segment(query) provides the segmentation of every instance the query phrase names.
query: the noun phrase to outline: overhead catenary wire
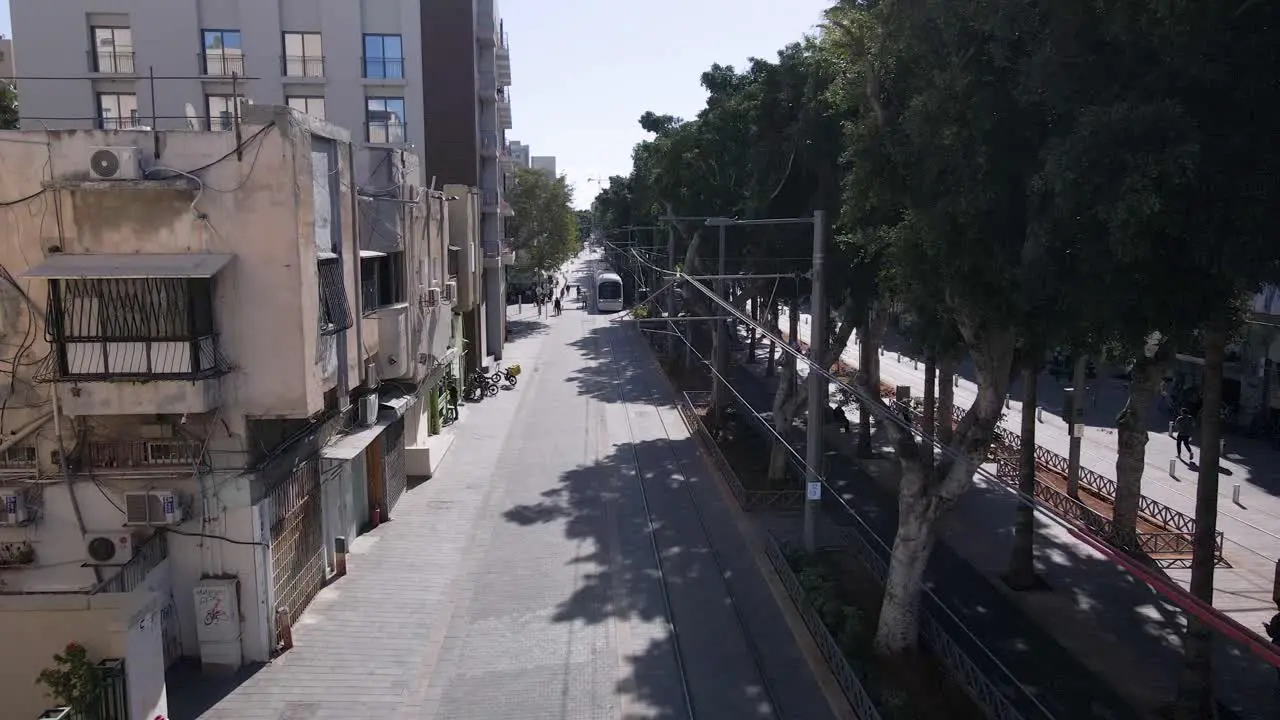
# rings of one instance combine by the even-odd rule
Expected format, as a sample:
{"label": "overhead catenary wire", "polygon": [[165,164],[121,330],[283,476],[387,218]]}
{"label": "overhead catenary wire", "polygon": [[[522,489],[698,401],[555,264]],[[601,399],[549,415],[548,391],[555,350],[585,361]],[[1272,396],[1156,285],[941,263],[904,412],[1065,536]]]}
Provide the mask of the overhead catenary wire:
{"label": "overhead catenary wire", "polygon": [[736,316],[741,321],[751,326],[808,366],[810,372],[816,372],[862,401],[877,416],[906,431],[946,457],[974,466],[972,472],[1007,494],[1028,505],[1043,519],[1062,528],[1084,544],[1115,563],[1171,601],[1178,607],[1211,625],[1221,633],[1244,644],[1253,653],[1272,666],[1280,668],[1280,650],[1253,631],[1224,615],[1210,604],[1141,567],[1118,551],[1082,532],[1064,519],[1047,511],[1036,502],[1034,497],[1004,483],[980,465],[975,465],[956,450],[927,437],[898,415],[878,397],[873,399],[864,388],[851,386],[789,344],[721,298],[703,284],[681,273],[676,273],[678,278],[685,280]]}

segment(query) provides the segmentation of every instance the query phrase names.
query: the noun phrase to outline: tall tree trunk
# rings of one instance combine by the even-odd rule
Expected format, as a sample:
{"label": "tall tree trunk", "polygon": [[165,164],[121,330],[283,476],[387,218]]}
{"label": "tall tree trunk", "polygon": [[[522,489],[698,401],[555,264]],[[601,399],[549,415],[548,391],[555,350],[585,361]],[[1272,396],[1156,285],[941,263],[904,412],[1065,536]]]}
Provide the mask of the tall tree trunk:
{"label": "tall tree trunk", "polygon": [[1017,506],[1011,560],[1006,583],[1015,590],[1027,590],[1034,587],[1036,579],[1034,545],[1035,523],[1035,506],[1029,499],[1034,497],[1036,485],[1036,420],[1038,367],[1031,361],[1023,371],[1023,401],[1022,405],[1018,487],[1025,499]]}
{"label": "tall tree trunk", "polygon": [[[879,348],[888,322],[888,313],[884,312],[879,301],[874,301],[869,311],[859,337],[860,360],[858,369],[862,373],[866,383],[865,389],[873,401],[880,398]],[[874,457],[871,427],[871,408],[865,404],[860,404],[858,451],[860,457]]]}
{"label": "tall tree trunk", "polygon": [[770,299],[770,304],[767,309],[768,315],[768,320],[767,327],[771,330],[770,339],[768,343],[768,354],[765,372],[765,377],[771,377],[775,374],[776,366],[776,356],[777,350],[776,343],[771,337],[779,331],[779,301],[775,297]]}
{"label": "tall tree trunk", "polygon": [[944,446],[950,446],[954,435],[954,390],[955,362],[952,356],[948,353],[941,356],[938,363],[938,423],[937,436],[940,443]]}
{"label": "tall tree trunk", "polygon": [[1014,356],[1015,335],[1011,328],[993,325],[976,313],[968,313],[958,308],[956,319],[973,361],[978,381],[977,398],[957,429],[951,447],[958,455],[942,459],[932,473],[925,473],[920,449],[909,432],[889,423],[885,423],[894,440],[902,473],[899,490],[899,516],[874,646],[882,655],[893,656],[914,651],[918,638],[918,611],[922,579],[935,541],[937,521],[971,485],[974,472],[985,459],[1002,413]]}
{"label": "tall tree trunk", "polygon": [[[791,353],[784,353],[782,374],[776,390],[772,411],[775,433],[784,438],[788,437],[793,415],[787,411],[797,390],[797,359]],[[788,452],[787,446],[775,438],[772,445],[767,477],[772,485],[778,486],[785,480]],[[788,329],[785,340],[794,347],[798,341],[799,318],[798,292],[788,312]]]}
{"label": "tall tree trunk", "polygon": [[[1195,516],[1196,523],[1190,589],[1194,596],[1207,603],[1212,603],[1216,552],[1223,373],[1227,334],[1220,326],[1206,327],[1203,335],[1205,352],[1203,374],[1199,468]],[[1184,641],[1185,663],[1179,687],[1176,717],[1180,720],[1200,720],[1216,717],[1212,678],[1212,630],[1194,616],[1190,616]]]}
{"label": "tall tree trunk", "polygon": [[932,472],[936,456],[932,444],[935,438],[937,421],[936,402],[936,385],[937,365],[936,354],[933,349],[926,349],[924,375],[923,415],[921,422],[921,428],[924,440],[922,448],[922,460],[926,472]]}
{"label": "tall tree trunk", "polygon": [[1145,450],[1149,437],[1147,414],[1157,391],[1171,354],[1169,343],[1162,343],[1149,358],[1144,352],[1137,358],[1130,372],[1130,380],[1126,405],[1116,417],[1118,446],[1116,462],[1116,489],[1111,542],[1121,548],[1132,551],[1137,549],[1137,526],[1142,487],[1142,479],[1145,468]]}
{"label": "tall tree trunk", "polygon": [[[755,363],[758,337],[755,324],[749,326],[749,336],[748,349],[746,363]],[[760,306],[759,298],[753,298],[750,302],[750,316],[755,323],[761,324],[764,318]]]}

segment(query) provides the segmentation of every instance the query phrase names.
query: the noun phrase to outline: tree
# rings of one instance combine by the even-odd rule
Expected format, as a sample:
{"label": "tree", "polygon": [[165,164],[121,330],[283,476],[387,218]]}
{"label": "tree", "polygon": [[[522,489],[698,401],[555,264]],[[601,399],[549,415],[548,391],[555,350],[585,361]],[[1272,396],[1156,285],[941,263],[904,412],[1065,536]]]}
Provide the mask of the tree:
{"label": "tree", "polygon": [[0,80],[0,129],[17,129],[19,125],[18,100],[16,89],[12,84]]}
{"label": "tree", "polygon": [[564,176],[553,178],[540,171],[523,167],[517,168],[510,196],[514,216],[507,223],[512,249],[516,250],[521,264],[538,272],[552,271],[571,258],[579,247],[579,220],[572,207],[572,192]]}

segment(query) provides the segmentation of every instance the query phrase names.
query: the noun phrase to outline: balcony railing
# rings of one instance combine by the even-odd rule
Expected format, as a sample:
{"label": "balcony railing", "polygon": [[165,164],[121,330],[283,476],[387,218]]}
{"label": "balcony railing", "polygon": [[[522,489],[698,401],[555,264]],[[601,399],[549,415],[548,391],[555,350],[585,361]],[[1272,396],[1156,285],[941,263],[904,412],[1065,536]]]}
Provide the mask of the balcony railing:
{"label": "balcony railing", "polygon": [[245,72],[244,56],[219,53],[201,53],[199,57],[202,74],[209,76],[243,76]]}
{"label": "balcony railing", "polygon": [[139,546],[130,560],[120,567],[119,571],[93,588],[89,593],[91,595],[133,592],[139,587],[150,573],[166,559],[168,551],[166,533],[157,532]]}
{"label": "balcony railing", "polygon": [[391,79],[395,80],[404,79],[404,58],[362,57],[363,77],[367,79]]}
{"label": "balcony railing", "polygon": [[36,447],[30,445],[16,445],[7,449],[0,457],[0,468],[7,469],[16,469],[33,468],[37,466],[38,455]]}
{"label": "balcony railing", "polygon": [[401,144],[405,142],[405,126],[403,122],[397,121],[368,121],[367,126],[367,139],[370,144]]}
{"label": "balcony railing", "polygon": [[108,74],[119,74],[130,75],[135,73],[134,53],[132,51],[106,50],[91,50],[87,52],[90,70],[97,73]]}
{"label": "balcony railing", "polygon": [[282,72],[285,77],[296,78],[323,78],[325,74],[325,61],[323,57],[317,56],[282,56]]}
{"label": "balcony railing", "polygon": [[202,443],[185,439],[165,439],[160,440],[145,440],[100,442],[92,441],[86,443],[80,453],[79,458],[81,462],[91,468],[103,470],[118,470],[157,469],[171,472],[176,468],[204,468]]}

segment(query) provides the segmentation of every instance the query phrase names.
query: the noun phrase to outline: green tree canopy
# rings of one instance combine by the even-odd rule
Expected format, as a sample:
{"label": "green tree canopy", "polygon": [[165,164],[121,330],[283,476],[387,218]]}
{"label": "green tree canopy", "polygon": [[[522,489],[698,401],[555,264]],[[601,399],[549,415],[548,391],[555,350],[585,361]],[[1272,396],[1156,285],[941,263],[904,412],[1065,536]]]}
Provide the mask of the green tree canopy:
{"label": "green tree canopy", "polygon": [[579,220],[572,207],[573,194],[564,176],[554,178],[541,171],[522,167],[517,169],[509,197],[514,214],[507,222],[510,247],[517,251],[517,260],[520,265],[542,272],[552,271],[571,258],[579,249]]}
{"label": "green tree canopy", "polygon": [[0,80],[0,129],[17,129],[19,125],[18,102],[16,89],[9,83]]}

